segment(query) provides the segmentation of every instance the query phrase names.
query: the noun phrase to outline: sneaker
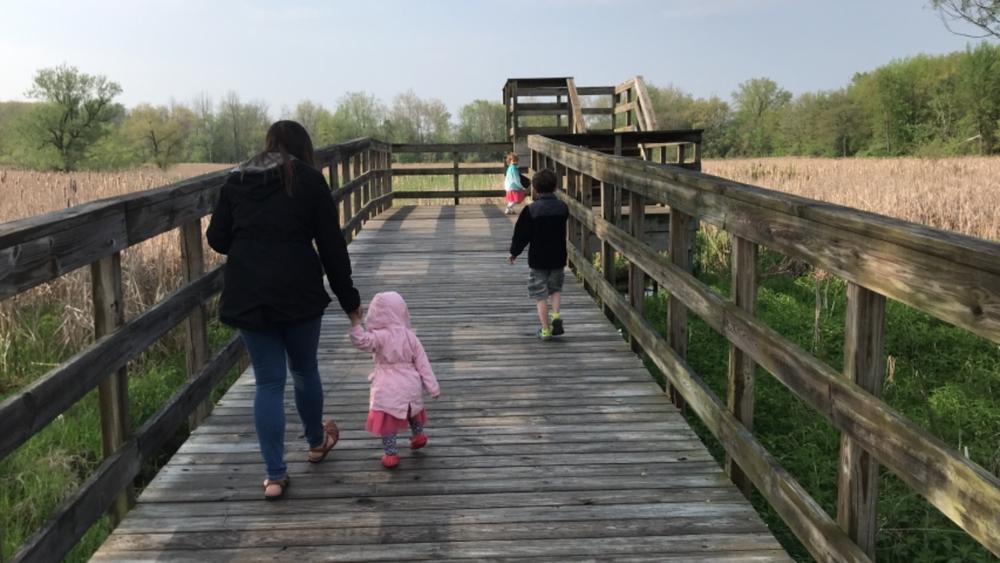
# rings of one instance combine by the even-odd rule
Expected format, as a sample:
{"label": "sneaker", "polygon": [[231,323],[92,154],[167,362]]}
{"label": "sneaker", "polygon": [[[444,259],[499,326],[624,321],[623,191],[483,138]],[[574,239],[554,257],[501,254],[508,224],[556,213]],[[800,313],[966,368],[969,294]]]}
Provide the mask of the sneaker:
{"label": "sneaker", "polygon": [[552,339],[552,331],[549,329],[539,328],[537,335],[540,340],[544,341],[548,341]]}
{"label": "sneaker", "polygon": [[551,321],[551,332],[552,336],[558,336],[564,334],[564,329],[562,317],[558,315],[554,315]]}
{"label": "sneaker", "polygon": [[426,434],[422,433],[414,436],[410,439],[410,447],[413,451],[424,447],[428,443],[428,439]]}
{"label": "sneaker", "polygon": [[398,466],[401,458],[397,455],[383,455],[382,460],[382,466],[388,469],[394,468]]}

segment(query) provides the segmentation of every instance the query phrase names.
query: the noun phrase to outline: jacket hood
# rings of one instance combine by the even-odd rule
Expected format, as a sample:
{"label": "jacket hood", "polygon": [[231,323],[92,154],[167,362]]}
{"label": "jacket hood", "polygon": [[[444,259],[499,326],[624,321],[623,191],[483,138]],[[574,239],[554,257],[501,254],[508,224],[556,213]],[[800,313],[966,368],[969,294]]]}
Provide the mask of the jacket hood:
{"label": "jacket hood", "polygon": [[370,303],[365,322],[369,329],[384,329],[396,327],[411,328],[407,305],[401,295],[396,292],[383,292],[375,295]]}
{"label": "jacket hood", "polygon": [[[281,178],[282,154],[272,152],[259,154],[241,163],[232,169],[230,175],[230,184],[237,186],[237,194],[250,199],[263,199],[269,197],[274,191],[283,189]],[[288,158],[295,162],[296,158],[289,154]]]}

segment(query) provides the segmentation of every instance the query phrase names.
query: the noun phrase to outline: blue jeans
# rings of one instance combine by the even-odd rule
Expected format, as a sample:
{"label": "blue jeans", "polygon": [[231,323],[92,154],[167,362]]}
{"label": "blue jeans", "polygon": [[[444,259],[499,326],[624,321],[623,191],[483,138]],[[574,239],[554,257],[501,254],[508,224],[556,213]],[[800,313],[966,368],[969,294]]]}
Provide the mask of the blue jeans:
{"label": "blue jeans", "polygon": [[286,475],[287,467],[284,461],[284,440],[285,428],[284,393],[288,370],[293,375],[295,404],[310,448],[319,446],[326,440],[322,424],[323,392],[318,370],[317,353],[321,322],[321,317],[316,319],[293,325],[279,326],[263,331],[241,329],[241,336],[248,350],[254,370],[256,385],[254,404],[254,422],[262,456],[266,465],[268,479],[280,479]]}

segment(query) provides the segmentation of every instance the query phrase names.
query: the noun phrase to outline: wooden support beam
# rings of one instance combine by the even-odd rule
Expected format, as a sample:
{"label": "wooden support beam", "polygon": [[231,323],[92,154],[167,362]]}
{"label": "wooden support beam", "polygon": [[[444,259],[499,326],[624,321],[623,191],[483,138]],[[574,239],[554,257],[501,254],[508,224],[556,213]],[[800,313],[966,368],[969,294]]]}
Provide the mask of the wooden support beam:
{"label": "wooden support beam", "polygon": [[[629,261],[629,285],[628,294],[631,307],[642,317],[644,311],[646,275],[634,262]],[[629,233],[638,240],[642,241],[644,237],[645,201],[643,197],[634,191],[629,191]],[[630,344],[633,351],[637,353],[642,353],[642,347],[634,335],[630,334]]]}
{"label": "wooden support beam", "polygon": [[[207,323],[208,312],[204,305],[200,305],[191,312],[185,324],[186,332],[185,342],[187,375],[189,380],[193,379],[208,361],[210,356]],[[185,284],[189,284],[202,277],[205,271],[201,225],[201,220],[197,219],[182,226],[179,230],[182,266],[182,278]],[[206,401],[193,410],[188,419],[190,430],[196,429],[210,413],[211,404]]]}
{"label": "wooden support beam", "polygon": [[[602,218],[612,224],[618,225],[618,218],[615,214],[615,186],[601,181],[601,202]],[[610,242],[602,238],[601,251],[602,275],[605,280],[613,287],[615,286],[614,257],[614,250]],[[610,319],[614,318],[613,312],[609,305],[605,303],[602,308],[605,315]]]}
{"label": "wooden support beam", "polygon": [[[692,268],[690,257],[690,251],[692,243],[692,224],[696,218],[671,207],[669,222],[669,253],[672,263],[686,272],[691,272]],[[685,358],[688,346],[687,308],[675,295],[671,294],[668,303],[667,323],[668,331],[668,341],[671,347],[680,358]],[[670,392],[674,404],[683,410],[685,401],[679,392],[671,387]]]}
{"label": "wooden support beam", "polygon": [[[118,330],[125,323],[121,260],[121,252],[116,252],[91,264],[92,298],[94,309],[94,328],[95,340]],[[129,423],[128,374],[125,366],[104,378],[99,385],[99,398],[103,454],[105,459],[112,457],[128,439],[131,430]],[[129,488],[114,499],[108,514],[112,526],[116,526],[121,520],[134,502],[134,491]]]}
{"label": "wooden support beam", "polygon": [[[453,187],[456,194],[459,192],[459,152],[452,152],[453,166]],[[454,205],[459,205],[460,198],[456,195],[454,199]]]}
{"label": "wooden support beam", "polygon": [[[847,288],[847,306],[845,324],[844,363],[844,377],[856,383],[875,397],[880,397],[883,384],[884,364],[883,353],[886,297],[849,281]],[[879,463],[846,433],[842,432],[838,468],[838,487],[837,518],[840,525],[848,535],[866,553],[874,559],[875,543],[875,533],[878,527],[877,517],[878,477]]]}
{"label": "wooden support beam", "polygon": [[[753,428],[754,396],[755,371],[756,365],[750,357],[738,347],[730,343],[729,350],[727,407],[730,413],[750,432]],[[751,315],[755,315],[757,296],[757,266],[758,246],[752,242],[740,237],[734,237],[731,257],[732,279],[731,297],[735,305]],[[752,482],[728,453],[726,459],[726,470],[732,480],[746,497],[750,498],[752,490]]]}
{"label": "wooden support beam", "polygon": [[[341,226],[346,242],[350,243],[353,238],[353,234],[347,229],[342,228],[353,218],[352,197],[344,197],[341,201],[343,209],[341,219]],[[349,183],[352,177],[351,172],[351,157],[345,157],[341,163],[342,168],[343,184],[345,185]]]}

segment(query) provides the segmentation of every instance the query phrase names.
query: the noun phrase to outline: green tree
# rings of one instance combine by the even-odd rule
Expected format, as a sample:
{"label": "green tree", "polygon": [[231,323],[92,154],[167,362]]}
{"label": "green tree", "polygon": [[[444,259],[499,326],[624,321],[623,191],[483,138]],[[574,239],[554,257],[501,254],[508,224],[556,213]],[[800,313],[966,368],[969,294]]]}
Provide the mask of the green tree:
{"label": "green tree", "polygon": [[255,102],[243,103],[237,93],[230,91],[222,101],[217,118],[221,137],[224,141],[217,151],[216,157],[218,161],[227,162],[234,162],[241,161],[262,150],[266,131],[270,124],[270,119],[267,113],[267,106],[262,102]]}
{"label": "green tree", "polygon": [[82,73],[76,67],[64,66],[42,69],[36,73],[33,85],[27,96],[45,102],[33,109],[30,114],[26,129],[28,133],[40,147],[52,147],[57,153],[59,168],[66,171],[75,169],[79,161],[84,158],[88,149],[108,132],[108,126],[123,109],[112,102],[121,91],[121,87],[103,76],[94,76]]}
{"label": "green tree", "polygon": [[736,111],[735,119],[741,152],[747,155],[762,156],[772,153],[778,136],[778,121],[780,112],[791,99],[791,93],[779,87],[774,81],[767,78],[756,78],[741,83],[733,94]]}
{"label": "green tree", "polygon": [[975,141],[980,154],[991,154],[997,147],[997,128],[1000,123],[1000,48],[984,42],[974,49],[969,48],[961,62],[957,91],[958,104],[967,110],[963,120],[967,126],[968,141]]}
{"label": "green tree", "polygon": [[123,125],[123,134],[138,150],[144,161],[155,163],[160,169],[165,169],[172,164],[185,160],[188,155],[187,145],[195,126],[196,117],[193,111],[185,107],[177,105],[170,108],[163,106],[154,107],[148,104],[141,104],[131,110]]}
{"label": "green tree", "polygon": [[303,100],[297,104],[292,114],[291,119],[301,124],[307,130],[316,146],[320,146],[327,143],[321,141],[318,135],[321,124],[332,118],[332,114],[324,107],[309,100]]}
{"label": "green tree", "polygon": [[326,143],[335,142],[341,142],[360,137],[378,137],[382,136],[386,114],[386,110],[384,106],[374,95],[361,91],[347,93],[340,99],[331,119],[321,120],[319,124],[319,135]]}
{"label": "green tree", "polygon": [[499,102],[491,102],[486,100],[478,99],[461,107],[459,111],[459,120],[456,140],[460,142],[497,142],[505,140],[506,112],[504,105]]}
{"label": "green tree", "polygon": [[409,90],[395,97],[388,117],[388,132],[391,139],[395,142],[418,143],[433,143],[446,142],[451,136],[450,114],[443,102],[437,99],[424,100],[418,97],[413,91]]}

